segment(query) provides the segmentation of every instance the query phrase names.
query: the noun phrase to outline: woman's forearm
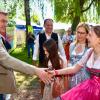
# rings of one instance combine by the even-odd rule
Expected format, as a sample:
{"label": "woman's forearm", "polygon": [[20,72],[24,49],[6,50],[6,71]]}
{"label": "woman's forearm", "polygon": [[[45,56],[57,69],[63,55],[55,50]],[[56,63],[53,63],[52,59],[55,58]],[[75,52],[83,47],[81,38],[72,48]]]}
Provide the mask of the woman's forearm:
{"label": "woman's forearm", "polygon": [[77,64],[78,65],[76,65],[72,67],[67,67],[60,70],[57,70],[58,75],[73,74],[79,71],[81,67],[81,66]]}

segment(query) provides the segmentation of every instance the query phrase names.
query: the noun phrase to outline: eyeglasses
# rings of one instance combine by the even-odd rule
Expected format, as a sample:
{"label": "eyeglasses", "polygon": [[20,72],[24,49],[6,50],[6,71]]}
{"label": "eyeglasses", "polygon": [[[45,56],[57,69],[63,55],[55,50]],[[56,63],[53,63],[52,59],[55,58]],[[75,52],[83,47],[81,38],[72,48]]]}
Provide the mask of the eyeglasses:
{"label": "eyeglasses", "polygon": [[86,34],[86,32],[81,32],[77,31],[77,34]]}

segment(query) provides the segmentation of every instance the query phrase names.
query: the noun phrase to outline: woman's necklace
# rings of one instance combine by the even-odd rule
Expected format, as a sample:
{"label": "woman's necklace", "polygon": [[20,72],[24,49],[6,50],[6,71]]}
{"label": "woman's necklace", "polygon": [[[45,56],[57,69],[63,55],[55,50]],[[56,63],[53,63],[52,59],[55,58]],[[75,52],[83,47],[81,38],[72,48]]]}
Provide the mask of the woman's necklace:
{"label": "woman's necklace", "polygon": [[85,44],[77,44],[76,48],[75,49],[76,54],[82,53],[83,52],[85,48]]}

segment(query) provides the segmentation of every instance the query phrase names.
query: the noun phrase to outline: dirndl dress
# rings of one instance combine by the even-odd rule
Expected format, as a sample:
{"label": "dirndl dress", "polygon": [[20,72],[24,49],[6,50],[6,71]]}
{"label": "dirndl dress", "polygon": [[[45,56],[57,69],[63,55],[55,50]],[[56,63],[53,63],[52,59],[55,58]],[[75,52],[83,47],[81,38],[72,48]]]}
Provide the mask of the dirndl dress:
{"label": "dirndl dress", "polygon": [[90,78],[77,85],[78,86],[74,87],[70,90],[60,96],[61,98],[61,100],[100,100],[100,69],[87,68],[87,69],[90,73]]}

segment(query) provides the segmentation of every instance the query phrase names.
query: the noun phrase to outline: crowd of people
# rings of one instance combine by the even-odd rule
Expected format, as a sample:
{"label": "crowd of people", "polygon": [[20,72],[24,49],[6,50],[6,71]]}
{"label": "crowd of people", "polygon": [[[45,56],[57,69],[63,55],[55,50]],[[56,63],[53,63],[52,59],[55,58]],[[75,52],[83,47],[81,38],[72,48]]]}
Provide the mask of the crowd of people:
{"label": "crowd of people", "polygon": [[[64,35],[61,39],[58,33],[53,32],[53,20],[49,18],[44,20],[44,32],[40,33],[35,37],[32,33],[29,33],[27,38],[28,48],[28,57],[31,57],[30,52],[30,48],[32,48],[32,55],[33,65],[28,64],[17,59],[13,57],[11,57],[7,51],[8,51],[5,46],[5,42],[7,35],[3,35],[3,33],[6,33],[7,19],[7,13],[0,11],[0,100],[6,100],[7,94],[11,94],[16,92],[16,88],[15,81],[13,73],[13,70],[21,72],[27,74],[32,75],[30,76],[36,75],[41,79],[40,83],[41,87],[41,90],[42,100],[100,100],[100,64],[99,66],[100,60],[100,25],[96,26],[91,26],[91,28],[88,24],[84,23],[80,23],[77,25],[75,33],[73,34],[72,35],[72,31],[70,26]],[[53,98],[52,92],[53,88],[54,80],[58,80],[59,84],[61,84],[62,88],[61,94]],[[38,68],[36,62],[39,58],[39,61]]]}

